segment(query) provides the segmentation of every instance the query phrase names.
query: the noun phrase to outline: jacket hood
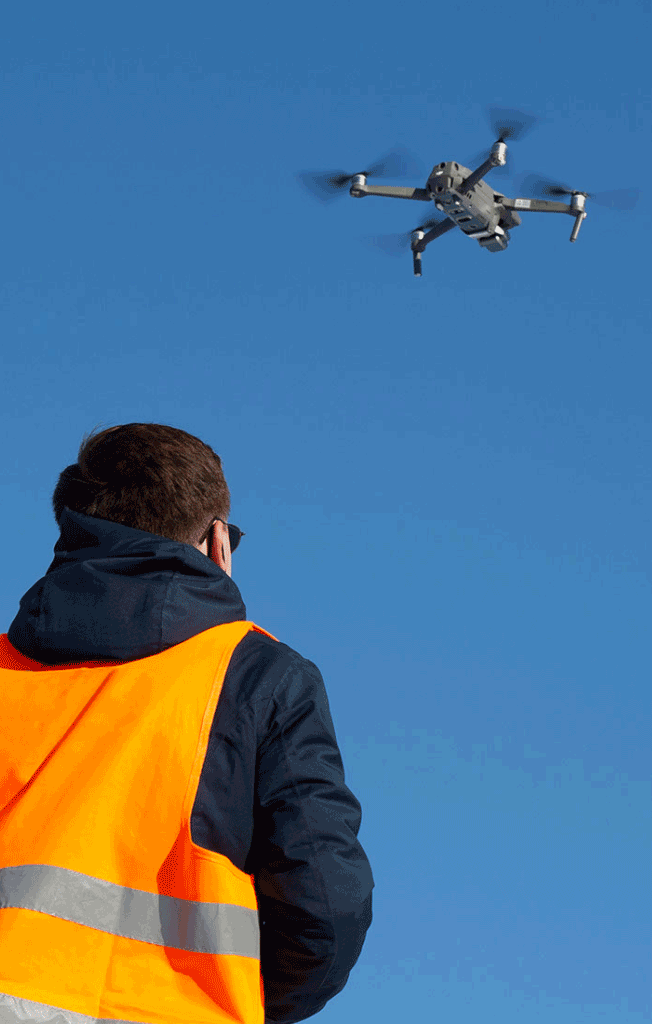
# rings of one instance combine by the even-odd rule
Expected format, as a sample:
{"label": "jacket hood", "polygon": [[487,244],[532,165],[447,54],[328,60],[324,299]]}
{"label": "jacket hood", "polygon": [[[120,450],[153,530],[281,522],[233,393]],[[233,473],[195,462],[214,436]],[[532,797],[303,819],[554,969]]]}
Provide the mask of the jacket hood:
{"label": "jacket hood", "polygon": [[130,661],[156,654],[217,625],[246,619],[246,609],[236,584],[220,567],[191,545],[64,508],[60,522],[60,537],[54,548],[55,557],[44,577],[34,584],[21,599],[19,611],[8,630],[8,641],[22,654],[41,663],[53,665],[79,661],[104,660]]}

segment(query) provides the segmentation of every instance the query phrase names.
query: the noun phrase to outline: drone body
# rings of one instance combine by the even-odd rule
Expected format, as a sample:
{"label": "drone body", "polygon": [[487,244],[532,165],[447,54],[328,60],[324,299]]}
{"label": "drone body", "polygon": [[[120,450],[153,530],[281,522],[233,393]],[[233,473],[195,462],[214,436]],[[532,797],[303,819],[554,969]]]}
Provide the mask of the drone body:
{"label": "drone body", "polygon": [[493,188],[481,179],[468,191],[462,188],[463,183],[471,176],[472,171],[454,162],[440,164],[434,169],[427,183],[438,209],[443,212],[468,236],[477,240],[481,246],[491,252],[504,251],[509,243],[509,229],[517,226],[521,223],[519,215],[502,206]]}
{"label": "drone body", "polygon": [[587,193],[573,192],[569,204],[547,200],[527,199],[511,199],[494,190],[483,178],[494,166],[505,166],[507,147],[502,139],[495,143],[487,160],[475,172],[454,161],[442,162],[433,168],[425,189],[414,189],[385,186],[367,186],[365,174],[352,175],[351,180],[350,195],[356,198],[372,195],[434,202],[437,209],[446,215],[446,219],[436,222],[429,222],[411,233],[414,270],[415,276],[421,276],[421,254],[429,243],[455,226],[490,252],[505,251],[510,241],[509,230],[521,224],[518,210],[572,214],[576,220],[569,240],[574,243],[586,213],[584,207]]}
{"label": "drone body", "polygon": [[349,194],[355,198],[374,196],[432,202],[444,217],[427,220],[406,236],[398,236],[400,245],[410,240],[415,276],[421,276],[421,256],[429,242],[456,227],[490,253],[504,251],[510,242],[509,230],[521,224],[520,211],[570,214],[575,219],[569,241],[575,241],[586,214],[585,205],[587,197],[606,206],[628,209],[636,204],[639,189],[618,190],[597,195],[571,189],[549,180],[531,175],[523,184],[534,196],[538,193],[557,198],[568,196],[569,202],[535,198],[508,198],[485,181],[484,176],[496,168],[505,168],[507,157],[506,138],[519,139],[539,119],[518,111],[487,108],[492,127],[498,136],[488,155],[475,170],[453,161],[439,163],[431,170],[425,188],[367,185],[367,178],[373,176],[397,177],[408,171],[403,153],[391,153],[368,170],[354,174],[340,171],[328,172],[302,172],[299,179],[318,198],[327,202],[350,185]]}

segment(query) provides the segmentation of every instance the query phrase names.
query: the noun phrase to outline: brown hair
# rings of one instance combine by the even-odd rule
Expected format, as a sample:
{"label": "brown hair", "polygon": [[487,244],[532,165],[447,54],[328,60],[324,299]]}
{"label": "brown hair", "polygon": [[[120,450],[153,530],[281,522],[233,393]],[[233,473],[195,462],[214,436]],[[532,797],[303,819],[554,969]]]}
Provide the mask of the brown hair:
{"label": "brown hair", "polygon": [[52,497],[55,520],[59,523],[65,506],[76,512],[108,520],[194,546],[202,542],[213,520],[217,518],[227,521],[230,510],[230,493],[224,477],[220,458],[209,446],[193,435],[172,426],[150,423],[129,423],[84,435],[76,462],[62,471]]}

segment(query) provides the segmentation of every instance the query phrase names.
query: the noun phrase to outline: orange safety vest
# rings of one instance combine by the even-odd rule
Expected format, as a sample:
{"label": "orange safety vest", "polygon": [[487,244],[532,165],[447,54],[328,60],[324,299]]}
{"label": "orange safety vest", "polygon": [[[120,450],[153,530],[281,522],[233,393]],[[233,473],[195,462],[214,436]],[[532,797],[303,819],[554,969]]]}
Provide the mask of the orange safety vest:
{"label": "orange safety vest", "polygon": [[260,968],[259,922],[253,876],[240,871],[226,856],[199,847],[191,840],[190,821],[212,725],[227,668],[236,646],[251,629],[277,639],[248,620],[215,626],[158,654],[130,662],[94,661],[52,667],[24,657],[0,634],[0,1019],[5,1024],[92,1024],[96,1022],[158,1024],[264,1024],[264,997]]}

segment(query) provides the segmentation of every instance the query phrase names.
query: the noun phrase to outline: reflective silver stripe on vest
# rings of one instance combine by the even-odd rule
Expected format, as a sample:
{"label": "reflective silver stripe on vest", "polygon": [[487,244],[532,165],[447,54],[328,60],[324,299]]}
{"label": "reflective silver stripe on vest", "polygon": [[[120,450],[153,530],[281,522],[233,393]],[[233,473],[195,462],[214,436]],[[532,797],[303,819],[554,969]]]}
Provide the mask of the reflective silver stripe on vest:
{"label": "reflective silver stripe on vest", "polygon": [[134,1022],[110,1018],[97,1018],[73,1011],[11,995],[0,993],[0,1024],[30,1024],[34,1022],[41,1024],[142,1024],[142,1022]]}
{"label": "reflective silver stripe on vest", "polygon": [[177,949],[224,955],[237,955],[259,959],[259,928],[257,911],[236,905],[195,902],[125,887],[71,870],[47,865],[22,865],[0,869],[0,908],[21,908],[40,912],[118,936]]}

